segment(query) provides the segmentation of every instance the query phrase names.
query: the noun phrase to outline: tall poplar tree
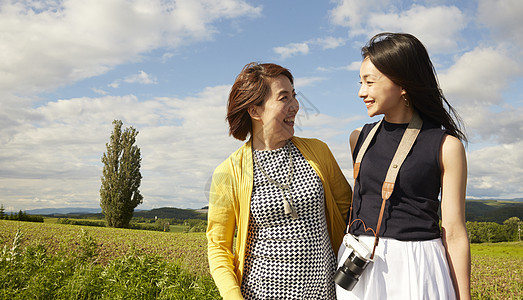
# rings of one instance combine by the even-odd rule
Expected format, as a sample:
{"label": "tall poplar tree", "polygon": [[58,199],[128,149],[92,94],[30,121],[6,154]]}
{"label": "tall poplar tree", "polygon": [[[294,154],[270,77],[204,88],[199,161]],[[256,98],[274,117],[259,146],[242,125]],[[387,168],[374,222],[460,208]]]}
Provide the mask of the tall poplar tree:
{"label": "tall poplar tree", "polygon": [[126,128],[122,131],[122,121],[118,120],[113,120],[114,129],[111,135],[110,142],[106,144],[107,153],[103,154],[102,161],[104,165],[100,191],[100,204],[108,227],[128,228],[135,207],[142,203],[143,197],[140,193],[139,188],[142,177],[140,171],[141,161],[140,150],[138,146],[134,145],[138,131],[132,127]]}

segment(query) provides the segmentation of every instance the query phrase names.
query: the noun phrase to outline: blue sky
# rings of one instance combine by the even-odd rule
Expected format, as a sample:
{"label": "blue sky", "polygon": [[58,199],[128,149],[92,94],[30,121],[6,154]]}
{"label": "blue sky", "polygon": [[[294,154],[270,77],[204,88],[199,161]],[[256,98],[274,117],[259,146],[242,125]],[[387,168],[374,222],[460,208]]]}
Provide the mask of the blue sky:
{"label": "blue sky", "polygon": [[206,205],[209,182],[213,169],[242,143],[228,136],[224,119],[227,96],[235,77],[247,62],[274,62],[290,69],[294,76],[301,107],[295,135],[320,138],[329,145],[348,180],[352,183],[352,167],[347,139],[352,130],[374,120],[368,117],[363,102],[358,98],[360,49],[373,34],[384,31],[413,33],[426,45],[437,71],[442,89],[450,102],[463,117],[470,141],[467,148],[469,170],[467,194],[469,198],[523,198],[523,70],[523,2],[518,0],[447,1],[443,0],[409,1],[377,0],[314,1],[168,0],[16,1],[0,1],[0,202],[9,211],[58,207],[99,207],[99,192],[102,169],[101,158],[112,130],[112,120],[118,119],[140,131],[136,142],[142,153],[142,193],[145,200],[140,209],[163,207],[198,208]]}

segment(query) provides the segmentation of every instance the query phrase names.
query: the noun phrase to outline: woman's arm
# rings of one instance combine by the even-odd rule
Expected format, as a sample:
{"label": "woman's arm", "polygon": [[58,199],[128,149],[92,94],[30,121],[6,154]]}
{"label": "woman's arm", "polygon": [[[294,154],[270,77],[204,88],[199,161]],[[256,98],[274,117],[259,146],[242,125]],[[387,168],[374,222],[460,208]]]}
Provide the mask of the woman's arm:
{"label": "woman's arm", "polygon": [[441,202],[442,224],[442,237],[446,250],[450,269],[456,292],[459,299],[470,299],[470,276],[471,268],[469,239],[466,228],[465,217],[465,206],[467,171],[467,166],[465,152],[463,145],[458,139],[450,135],[446,135],[443,140],[440,154],[441,158],[442,174],[442,198]]}
{"label": "woman's arm", "polygon": [[208,256],[210,272],[220,292],[221,296],[225,299],[243,299],[240,289],[239,282],[235,271],[235,257],[233,253],[233,242],[236,225],[235,216],[235,209],[233,203],[232,175],[227,172],[219,171],[220,167],[218,167],[213,176],[209,197],[208,224],[207,230],[208,248]]}

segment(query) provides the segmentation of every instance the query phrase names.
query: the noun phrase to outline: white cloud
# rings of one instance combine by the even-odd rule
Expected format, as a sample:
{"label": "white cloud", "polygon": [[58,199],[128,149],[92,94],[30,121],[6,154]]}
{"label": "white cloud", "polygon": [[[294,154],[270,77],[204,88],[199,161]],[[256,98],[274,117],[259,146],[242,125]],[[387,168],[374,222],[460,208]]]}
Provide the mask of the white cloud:
{"label": "white cloud", "polygon": [[461,105],[487,105],[500,104],[502,101],[502,91],[514,80],[523,73],[517,62],[512,59],[504,50],[492,48],[477,48],[457,58],[456,62],[450,68],[439,74],[439,78],[442,88],[446,94],[451,95],[461,101]]}
{"label": "white cloud", "polygon": [[298,54],[308,54],[309,52],[309,47],[307,43],[291,43],[285,46],[277,47],[273,49],[276,54],[280,55],[280,59],[285,59]]}
{"label": "white cloud", "polygon": [[522,140],[523,136],[519,133],[523,131],[522,109],[516,101],[507,102],[504,92],[509,86],[520,78],[523,73],[517,62],[506,50],[497,48],[478,48],[468,52],[457,58],[455,63],[448,69],[440,73],[439,78],[441,86],[449,102],[458,109],[465,122],[466,127],[472,141],[493,141],[505,144],[512,144]]}
{"label": "white cloud", "polygon": [[414,4],[410,9],[401,11],[398,9],[399,5],[385,1],[369,6],[366,2],[354,0],[338,1],[338,6],[330,11],[332,24],[336,25],[348,27],[350,36],[364,35],[369,37],[379,32],[407,32],[413,34],[421,40],[430,52],[438,53],[451,51],[456,49],[457,43],[460,39],[459,32],[464,29],[467,23],[466,17],[456,6],[439,6],[427,7]]}
{"label": "white cloud", "polygon": [[315,40],[310,43],[312,43],[317,44],[321,46],[323,50],[330,49],[334,49],[344,45],[346,43],[346,39],[344,38],[327,37],[323,38],[318,38]]}
{"label": "white cloud", "polygon": [[347,70],[352,71],[359,71],[361,66],[362,61],[355,61],[351,63],[345,67]]}
{"label": "white cloud", "polygon": [[380,0],[373,2],[373,5],[369,5],[367,2],[358,0],[338,0],[335,8],[330,11],[331,22],[335,25],[349,27],[349,35],[352,36],[363,34],[367,34],[367,30],[364,29],[366,20],[370,14],[375,11],[389,6],[389,0]]}
{"label": "white cloud", "polygon": [[407,32],[412,34],[422,41],[429,51],[435,53],[450,51],[457,49],[457,43],[460,39],[459,32],[466,27],[466,17],[456,6],[448,6],[426,7],[417,5],[413,5],[411,9],[400,13],[380,13],[373,14],[369,17],[367,25],[371,31],[375,33],[384,31],[403,32]]}
{"label": "white cloud", "polygon": [[137,74],[132,75],[125,77],[126,78],[120,80],[116,80],[108,85],[109,86],[113,88],[118,88],[121,82],[129,83],[150,84],[157,84],[157,80],[155,76],[150,75],[143,71],[141,71]]}
{"label": "white cloud", "polygon": [[523,31],[520,29],[523,28],[523,18],[520,17],[523,15],[523,2],[519,0],[501,0],[497,1],[483,0],[479,0],[478,5],[478,22],[490,28],[492,32],[492,38],[504,44],[513,43],[517,44],[520,49],[520,55],[522,54],[521,49],[523,46]]}
{"label": "white cloud", "polygon": [[349,71],[359,71],[361,66],[361,61],[355,61],[345,66],[329,67],[318,67],[317,70],[323,72],[328,72],[344,70]]}
{"label": "white cloud", "polygon": [[[322,139],[328,139],[340,135],[347,136],[347,127],[349,123],[363,119],[365,116],[354,116],[341,118],[328,115],[317,112],[309,108],[308,112],[303,111],[298,113],[296,124],[298,131],[302,131],[307,132],[302,136],[307,136],[318,137]],[[299,110],[302,110],[301,106]]]}
{"label": "white cloud", "polygon": [[294,83],[295,88],[297,89],[312,85],[318,82],[320,82],[325,80],[328,78],[322,77],[298,77],[300,78],[295,78]]}
{"label": "white cloud", "polygon": [[87,207],[94,208],[99,206],[98,196],[96,192],[100,187],[100,181],[85,181],[85,178],[75,179],[38,178],[32,179],[22,178],[0,178],[0,188],[3,194],[2,203],[7,211],[14,211],[38,208],[75,207]]}
{"label": "white cloud", "polygon": [[[111,122],[115,119],[123,120],[125,126],[134,125],[141,133],[137,138],[141,142],[147,132],[160,138],[140,145],[144,159],[142,167],[144,173],[151,175],[165,162],[162,158],[176,158],[170,170],[156,181],[144,176],[142,187],[148,207],[157,205],[183,207],[191,197],[199,199],[194,202],[203,205],[206,201],[198,182],[204,182],[224,154],[232,151],[234,140],[227,137],[224,121],[225,96],[230,87],[211,88],[190,99],[154,99],[140,101],[134,96],[65,99],[48,102],[36,102],[43,99],[33,96],[90,77],[102,74],[119,64],[139,61],[143,53],[160,48],[170,51],[175,48],[211,38],[219,31],[213,25],[224,20],[245,16],[258,17],[262,7],[254,7],[241,0],[181,0],[177,1],[147,0],[82,1],[67,0],[52,2],[29,1],[25,2],[0,1],[0,56],[0,92],[2,107],[0,111],[0,136],[2,169],[0,175],[1,200],[6,206],[28,209],[37,205],[46,206],[67,205],[97,207],[101,168],[100,158],[112,129]],[[114,87],[122,82],[146,84],[156,84],[156,78],[141,70],[139,73],[115,82]],[[212,155],[194,156],[203,149],[212,149],[218,151]],[[194,100],[194,105],[183,105],[185,100]],[[94,88],[95,93],[106,95],[105,91]],[[208,101],[219,101],[219,105],[210,105]],[[179,191],[192,191],[192,197]],[[173,55],[169,51],[163,58],[167,59]],[[172,199],[178,199],[180,203],[171,203]],[[164,190],[156,188],[156,184],[163,186]]]}
{"label": "white cloud", "polygon": [[102,95],[106,95],[109,93],[101,89],[94,88],[90,89],[97,94]]}
{"label": "white cloud", "polygon": [[157,79],[153,76],[143,71],[140,71],[139,74],[133,75],[127,77],[122,81],[129,83],[152,84],[156,84],[157,83]]}
{"label": "white cloud", "polygon": [[329,36],[329,37],[318,38],[309,40],[299,43],[291,43],[287,45],[273,48],[273,50],[276,54],[280,55],[280,59],[284,59],[300,54],[304,55],[309,54],[311,47],[319,46],[322,50],[329,50],[337,48],[343,46],[346,42],[346,38],[338,38]]}
{"label": "white cloud", "polygon": [[505,104],[500,111],[493,111],[487,106],[476,105],[469,107],[460,107],[460,113],[464,120],[469,137],[472,143],[483,141],[489,143],[498,143],[508,145],[521,142],[523,139],[523,120],[521,117],[523,114],[523,107],[515,107],[511,105]]}
{"label": "white cloud", "polygon": [[523,161],[523,141],[509,145],[499,145],[488,147],[467,153],[468,159],[468,180],[467,195],[477,197],[512,198],[521,197],[523,194],[523,188],[521,184],[523,181],[523,164],[514,163]]}
{"label": "white cloud", "polygon": [[56,87],[66,85],[79,80],[102,74],[118,64],[139,60],[141,54],[159,47],[176,47],[211,38],[217,31],[212,24],[219,21],[244,16],[260,16],[261,7],[254,7],[241,0],[214,1],[210,0],[183,0],[172,2],[157,0],[117,0],[109,1],[97,0],[87,1],[65,0],[60,2],[18,2],[4,1],[0,2],[0,27],[2,31],[0,38],[0,91],[29,94],[52,90]]}
{"label": "white cloud", "polygon": [[[99,198],[98,194],[102,166],[100,159],[112,130],[112,119],[122,119],[125,127],[132,126],[138,130],[137,145],[141,148],[143,179],[141,189],[144,196],[144,207],[172,206],[179,207],[198,207],[206,205],[205,185],[216,166],[242,143],[228,136],[228,129],[224,119],[226,102],[230,86],[218,86],[205,89],[195,96],[182,99],[172,98],[158,98],[141,101],[134,96],[66,99],[48,103],[36,109],[27,109],[26,114],[38,116],[3,142],[0,160],[8,163],[3,165],[0,175],[0,188],[3,192],[2,201],[6,206],[16,204],[18,208],[31,209],[30,203],[47,208],[55,203],[62,205],[74,202],[76,206],[97,207]],[[34,204],[33,198],[40,198],[40,203]]]}

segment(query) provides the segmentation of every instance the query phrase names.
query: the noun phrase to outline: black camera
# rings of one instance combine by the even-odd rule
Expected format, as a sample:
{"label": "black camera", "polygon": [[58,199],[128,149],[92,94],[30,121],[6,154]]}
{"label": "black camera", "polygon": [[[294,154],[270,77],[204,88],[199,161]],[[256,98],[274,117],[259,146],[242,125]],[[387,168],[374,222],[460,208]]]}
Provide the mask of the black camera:
{"label": "black camera", "polygon": [[334,276],[335,283],[346,290],[351,291],[357,283],[362,273],[372,260],[370,259],[371,251],[365,244],[359,242],[359,240],[351,234],[346,234],[344,237],[343,242],[346,247],[345,251],[342,256],[342,258],[347,257],[343,265],[339,267]]}

